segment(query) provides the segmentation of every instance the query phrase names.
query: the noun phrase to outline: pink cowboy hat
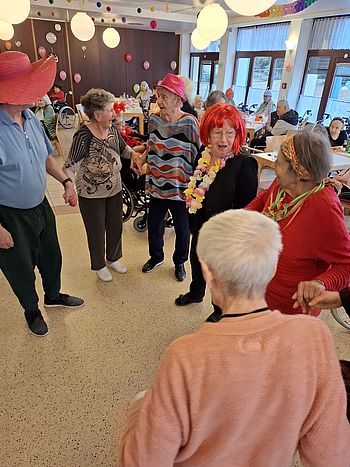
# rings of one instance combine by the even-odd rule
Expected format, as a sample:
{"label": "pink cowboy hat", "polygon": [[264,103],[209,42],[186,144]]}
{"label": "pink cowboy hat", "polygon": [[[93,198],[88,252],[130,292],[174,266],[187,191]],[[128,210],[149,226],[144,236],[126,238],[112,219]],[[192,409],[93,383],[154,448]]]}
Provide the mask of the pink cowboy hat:
{"label": "pink cowboy hat", "polygon": [[29,57],[24,53],[16,51],[7,51],[0,54],[0,103],[14,105],[27,105],[43,97],[52,86],[56,75],[56,65],[55,58],[52,56],[30,63]]}
{"label": "pink cowboy hat", "polygon": [[166,89],[172,93],[180,97],[182,101],[186,101],[185,92],[185,85],[183,81],[180,77],[170,73],[164,77],[164,79],[157,84],[157,87],[160,87]]}

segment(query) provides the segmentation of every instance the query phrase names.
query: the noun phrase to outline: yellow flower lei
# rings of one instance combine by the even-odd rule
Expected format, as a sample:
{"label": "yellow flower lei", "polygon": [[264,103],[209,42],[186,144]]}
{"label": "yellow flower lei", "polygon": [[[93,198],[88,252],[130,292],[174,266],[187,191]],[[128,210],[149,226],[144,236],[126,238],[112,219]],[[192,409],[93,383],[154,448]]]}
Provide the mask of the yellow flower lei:
{"label": "yellow flower lei", "polygon": [[211,164],[211,153],[207,147],[202,154],[201,158],[198,160],[198,164],[193,174],[190,178],[187,188],[184,192],[186,199],[186,206],[191,214],[196,213],[198,209],[202,208],[202,203],[209,188],[215,179],[219,170],[225,166],[227,158],[222,158],[215,161],[213,166]]}

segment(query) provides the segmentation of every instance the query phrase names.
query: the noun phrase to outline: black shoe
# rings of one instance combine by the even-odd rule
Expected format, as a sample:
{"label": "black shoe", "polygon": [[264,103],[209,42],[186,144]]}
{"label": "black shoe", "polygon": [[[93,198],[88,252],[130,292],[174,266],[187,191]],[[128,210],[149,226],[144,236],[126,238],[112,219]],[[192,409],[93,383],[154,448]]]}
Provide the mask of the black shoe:
{"label": "black shoe", "polygon": [[220,321],[221,317],[222,317],[222,313],[221,311],[215,310],[206,320],[206,322],[211,322],[215,323],[219,321]]}
{"label": "black shoe", "polygon": [[180,265],[175,265],[175,276],[178,281],[183,281],[186,277],[186,272],[184,264],[178,264]]}
{"label": "black shoe", "polygon": [[142,268],[142,272],[144,273],[148,273],[152,271],[157,267],[164,263],[164,260],[163,260],[156,262],[152,262],[154,261],[150,258],[144,265]]}
{"label": "black shoe", "polygon": [[82,306],[84,304],[84,300],[80,298],[60,293],[56,299],[52,300],[45,296],[44,301],[45,308],[46,307],[63,307],[74,308]]}
{"label": "black shoe", "polygon": [[182,295],[184,294],[178,295],[180,296],[175,299],[175,304],[178,306],[185,306],[192,303],[199,303],[203,301],[203,298],[198,298],[198,299],[190,297],[190,293],[186,293],[186,294]]}
{"label": "black shoe", "polygon": [[48,334],[48,328],[46,323],[42,316],[40,310],[33,311],[29,311],[25,310],[24,314],[29,328],[32,333],[38,336],[44,336]]}

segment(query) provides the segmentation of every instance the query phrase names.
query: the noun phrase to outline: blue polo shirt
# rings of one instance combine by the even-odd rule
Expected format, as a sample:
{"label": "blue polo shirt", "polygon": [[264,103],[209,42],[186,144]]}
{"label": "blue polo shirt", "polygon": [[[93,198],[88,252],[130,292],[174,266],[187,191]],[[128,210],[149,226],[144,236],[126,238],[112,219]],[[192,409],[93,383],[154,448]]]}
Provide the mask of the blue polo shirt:
{"label": "blue polo shirt", "polygon": [[27,109],[22,112],[24,129],[11,119],[9,115],[5,112],[3,106],[0,104],[0,205],[23,209],[35,207],[43,201],[45,195],[46,185],[46,159],[53,151],[52,146],[42,126],[39,121],[31,111]]}

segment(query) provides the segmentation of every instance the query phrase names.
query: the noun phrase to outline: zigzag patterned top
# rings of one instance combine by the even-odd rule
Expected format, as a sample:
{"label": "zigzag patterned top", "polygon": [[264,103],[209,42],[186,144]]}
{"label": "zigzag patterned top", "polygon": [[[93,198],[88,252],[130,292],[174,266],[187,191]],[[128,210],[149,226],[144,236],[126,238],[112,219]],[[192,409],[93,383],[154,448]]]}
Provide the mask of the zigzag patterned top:
{"label": "zigzag patterned top", "polygon": [[199,125],[197,119],[193,116],[189,114],[184,114],[180,119],[175,122],[166,122],[158,114],[153,114],[149,121],[149,134],[146,182],[146,191],[153,197],[178,201],[184,201],[185,197],[183,193],[187,186],[190,176],[193,172],[193,166],[200,147]]}

